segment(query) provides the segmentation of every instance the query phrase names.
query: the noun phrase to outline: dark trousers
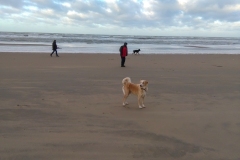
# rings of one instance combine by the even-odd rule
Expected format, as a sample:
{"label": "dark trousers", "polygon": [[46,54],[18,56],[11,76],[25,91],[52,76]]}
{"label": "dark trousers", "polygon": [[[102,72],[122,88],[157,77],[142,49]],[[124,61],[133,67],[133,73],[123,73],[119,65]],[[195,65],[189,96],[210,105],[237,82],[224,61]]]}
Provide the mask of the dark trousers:
{"label": "dark trousers", "polygon": [[125,64],[126,57],[125,59],[125,57],[121,57],[121,66],[124,66]]}
{"label": "dark trousers", "polygon": [[53,53],[56,52],[56,56],[58,56],[57,51],[58,50],[53,50],[52,54],[51,52],[51,57]]}

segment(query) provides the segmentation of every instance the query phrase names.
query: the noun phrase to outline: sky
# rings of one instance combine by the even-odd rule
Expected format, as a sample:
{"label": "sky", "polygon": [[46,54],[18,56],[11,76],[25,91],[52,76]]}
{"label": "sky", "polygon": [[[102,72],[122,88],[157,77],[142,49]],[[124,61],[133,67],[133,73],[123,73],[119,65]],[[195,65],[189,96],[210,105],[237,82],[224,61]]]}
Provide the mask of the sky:
{"label": "sky", "polygon": [[172,36],[206,36],[229,37],[239,37],[240,33],[240,0],[0,0],[0,31],[15,32],[35,32],[58,33],[96,34],[129,35]]}

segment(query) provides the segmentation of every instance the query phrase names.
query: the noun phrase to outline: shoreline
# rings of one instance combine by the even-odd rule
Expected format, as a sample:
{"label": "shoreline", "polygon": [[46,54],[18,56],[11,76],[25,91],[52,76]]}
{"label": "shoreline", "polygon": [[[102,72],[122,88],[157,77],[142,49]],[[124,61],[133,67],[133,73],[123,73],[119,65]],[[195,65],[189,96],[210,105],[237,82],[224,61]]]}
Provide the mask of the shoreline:
{"label": "shoreline", "polygon": [[[218,54],[184,54],[155,54],[129,55],[126,60],[125,68],[120,67],[120,54],[67,54],[59,53],[59,57],[50,57],[49,53],[36,54],[32,53],[0,53],[0,70],[1,76],[0,91],[0,137],[1,141],[0,152],[0,159],[80,159],[114,159],[118,160],[145,159],[166,159],[193,160],[206,159],[210,160],[223,159],[240,159],[240,143],[239,134],[240,120],[239,116],[240,112],[240,86],[239,82],[240,76],[240,55]],[[146,109],[138,109],[136,96],[130,95],[128,99],[129,105],[122,107],[122,78],[129,76],[134,84],[143,78],[149,81],[148,91],[145,100]]]}
{"label": "shoreline", "polygon": [[[240,55],[240,53],[143,53],[139,55],[134,55],[131,53],[129,53],[128,56],[139,56],[143,55],[141,56],[154,55]],[[115,55],[120,53],[115,52],[117,53],[86,53],[78,52],[80,53],[75,52],[77,53],[69,52],[62,52],[58,51],[59,56],[60,54],[64,55],[79,54],[86,55],[84,54],[89,55],[87,54],[91,55],[93,54],[100,55]],[[21,52],[23,51],[15,52],[7,52],[3,51],[2,53],[0,50],[0,54],[49,54],[53,51],[45,52],[37,52],[39,51],[34,52],[30,51],[32,52]]]}
{"label": "shoreline", "polygon": [[[29,45],[0,45],[0,50],[3,52],[15,51],[32,52],[44,52],[46,53],[51,52],[51,45],[53,40],[56,39],[58,47],[62,48],[62,53],[95,53],[99,52],[106,53],[114,53],[119,51],[119,47],[122,46],[125,41],[128,42],[128,51],[131,52],[137,49],[141,49],[140,54],[187,54],[185,53],[192,54],[235,54],[240,54],[239,50],[240,48],[239,38],[229,37],[203,37],[181,36],[172,36],[168,37],[160,36],[142,36],[120,35],[99,35],[91,34],[93,35],[83,34],[80,35],[76,34],[54,33],[11,33],[0,33],[0,43],[30,43]],[[42,45],[32,45],[31,43],[39,43]],[[29,36],[24,36],[27,34]]]}
{"label": "shoreline", "polygon": [[52,45],[44,44],[40,44],[34,43],[36,44],[28,43],[23,44],[25,43],[0,43],[0,46],[50,46]]}

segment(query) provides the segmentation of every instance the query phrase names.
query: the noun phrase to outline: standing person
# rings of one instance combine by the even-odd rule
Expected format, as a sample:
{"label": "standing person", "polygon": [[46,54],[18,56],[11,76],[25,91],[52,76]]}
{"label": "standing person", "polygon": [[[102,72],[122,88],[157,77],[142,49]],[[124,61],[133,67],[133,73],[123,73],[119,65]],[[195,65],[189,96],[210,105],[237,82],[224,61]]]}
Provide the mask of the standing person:
{"label": "standing person", "polygon": [[57,53],[57,47],[56,40],[54,40],[52,44],[52,50],[53,50],[51,54],[50,55],[52,58],[52,54],[55,52],[56,52],[56,56],[59,57]]}
{"label": "standing person", "polygon": [[121,67],[125,67],[125,64],[126,56],[128,56],[128,52],[127,43],[125,42],[123,46],[120,47],[119,52],[120,50],[121,62]]}

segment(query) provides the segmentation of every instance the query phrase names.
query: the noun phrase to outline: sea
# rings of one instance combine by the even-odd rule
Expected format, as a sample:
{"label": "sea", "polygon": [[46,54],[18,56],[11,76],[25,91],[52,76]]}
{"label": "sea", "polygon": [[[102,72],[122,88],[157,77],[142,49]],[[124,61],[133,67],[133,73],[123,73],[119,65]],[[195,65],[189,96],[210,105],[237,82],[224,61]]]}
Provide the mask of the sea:
{"label": "sea", "polygon": [[127,35],[112,35],[90,34],[76,34],[54,33],[45,33],[23,32],[0,32],[0,52],[15,52],[22,53],[20,52],[38,53],[49,53],[52,51],[52,47],[51,47],[53,40],[56,40],[59,48],[57,53],[73,53],[77,54],[80,53],[119,54],[119,48],[124,42],[128,42],[128,52],[131,53],[136,49],[141,49],[140,54],[240,54],[240,37],[212,37],[178,36],[149,36]]}

